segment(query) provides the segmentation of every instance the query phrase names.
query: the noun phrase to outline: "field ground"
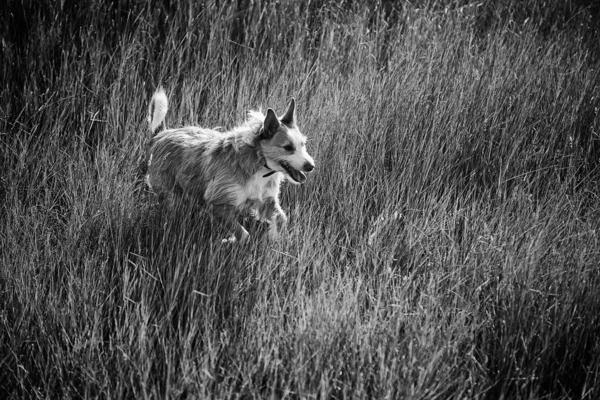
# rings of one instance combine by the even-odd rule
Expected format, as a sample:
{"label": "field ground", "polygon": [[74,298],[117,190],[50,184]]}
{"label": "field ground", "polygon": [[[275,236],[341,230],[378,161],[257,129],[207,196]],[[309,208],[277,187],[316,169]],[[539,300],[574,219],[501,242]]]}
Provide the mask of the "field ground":
{"label": "field ground", "polygon": [[[467,398],[600,398],[600,25],[600,7],[594,1],[419,1],[411,2],[294,1],[180,2],[6,0],[1,7],[0,118],[0,398],[419,398],[424,399]],[[318,167],[303,187],[285,187],[281,199],[291,221],[285,241],[266,243],[258,227],[246,246],[224,246],[206,214],[185,210],[169,213],[161,209],[140,183],[138,164],[148,135],[145,120],[147,103],[156,86],[164,85],[171,103],[167,125],[235,126],[247,109],[272,107],[281,114],[292,96],[297,99],[299,124]]]}

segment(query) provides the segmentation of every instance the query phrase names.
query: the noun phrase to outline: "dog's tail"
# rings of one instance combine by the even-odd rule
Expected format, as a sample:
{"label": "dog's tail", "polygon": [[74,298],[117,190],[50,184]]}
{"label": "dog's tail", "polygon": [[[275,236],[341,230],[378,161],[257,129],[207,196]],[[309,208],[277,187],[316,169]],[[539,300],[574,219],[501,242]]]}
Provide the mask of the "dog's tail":
{"label": "dog's tail", "polygon": [[148,121],[151,136],[153,136],[158,132],[156,132],[159,127],[163,122],[167,112],[168,108],[168,101],[165,93],[162,87],[159,87],[154,94],[149,105],[147,122]]}
{"label": "dog's tail", "polygon": [[153,95],[149,105],[147,119],[150,132],[150,138],[146,141],[145,150],[145,154],[141,155],[138,160],[138,183],[144,182],[145,177],[148,171],[148,167],[151,161],[152,157],[150,152],[151,150],[153,139],[158,129],[163,123],[165,117],[168,109],[168,101],[165,92],[160,86]]}

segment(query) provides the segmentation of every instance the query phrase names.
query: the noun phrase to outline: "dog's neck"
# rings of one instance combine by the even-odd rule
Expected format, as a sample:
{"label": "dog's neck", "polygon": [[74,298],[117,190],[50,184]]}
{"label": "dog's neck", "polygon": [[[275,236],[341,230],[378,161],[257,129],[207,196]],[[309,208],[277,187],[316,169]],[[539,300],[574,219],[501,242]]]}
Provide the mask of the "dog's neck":
{"label": "dog's neck", "polygon": [[261,135],[264,128],[261,127],[258,134],[255,137],[255,139],[253,145],[257,150],[257,153],[259,157],[263,159],[263,165],[269,172],[263,175],[263,179],[264,178],[271,176],[277,172],[268,166],[268,164],[264,154],[262,154],[260,143],[261,139]]}

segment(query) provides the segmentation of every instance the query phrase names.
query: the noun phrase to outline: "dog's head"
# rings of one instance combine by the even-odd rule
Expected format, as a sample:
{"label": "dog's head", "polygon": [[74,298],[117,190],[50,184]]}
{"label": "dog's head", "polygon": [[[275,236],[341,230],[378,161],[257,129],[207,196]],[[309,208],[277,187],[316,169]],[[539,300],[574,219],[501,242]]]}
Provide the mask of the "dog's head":
{"label": "dog's head", "polygon": [[268,167],[273,170],[284,173],[290,182],[294,184],[301,184],[305,182],[306,178],[305,172],[311,172],[314,168],[314,160],[308,153],[306,149],[306,138],[299,130],[296,124],[295,115],[295,100],[292,99],[288,109],[284,116],[279,119],[272,109],[268,109],[262,128],[259,134],[259,142]]}

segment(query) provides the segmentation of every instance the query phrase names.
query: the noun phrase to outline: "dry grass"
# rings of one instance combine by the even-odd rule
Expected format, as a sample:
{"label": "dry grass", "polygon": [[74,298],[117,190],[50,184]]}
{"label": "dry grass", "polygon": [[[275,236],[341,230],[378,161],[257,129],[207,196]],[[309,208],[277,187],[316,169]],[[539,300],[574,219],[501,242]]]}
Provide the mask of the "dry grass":
{"label": "dry grass", "polygon": [[[25,2],[9,0],[3,7],[0,112],[0,393],[9,398],[594,398],[600,397],[599,161],[600,157],[598,6],[556,1],[541,9],[536,1],[469,2],[432,1],[400,6],[388,1],[363,5],[342,2],[242,1],[236,6],[219,2],[67,2]],[[287,239],[274,245],[258,239],[243,247],[223,247],[205,215],[165,214],[140,189],[136,164],[145,142],[147,101],[157,84],[166,87],[171,103],[167,124],[235,125],[249,108],[272,107],[282,112],[291,95],[298,100],[299,123],[318,168],[303,188],[286,187],[282,202],[292,220]]]}

